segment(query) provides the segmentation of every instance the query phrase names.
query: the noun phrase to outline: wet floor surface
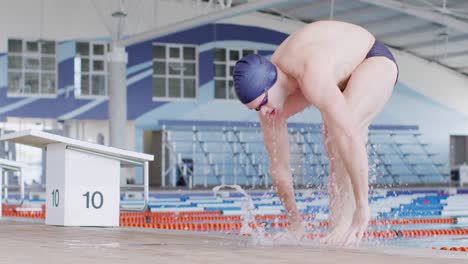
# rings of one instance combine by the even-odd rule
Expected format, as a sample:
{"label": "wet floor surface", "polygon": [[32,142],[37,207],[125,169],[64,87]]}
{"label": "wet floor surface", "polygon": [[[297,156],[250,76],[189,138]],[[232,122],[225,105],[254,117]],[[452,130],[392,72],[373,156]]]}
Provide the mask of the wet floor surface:
{"label": "wet floor surface", "polygon": [[428,249],[388,247],[367,245],[358,249],[332,248],[322,248],[315,242],[308,242],[297,245],[252,245],[252,239],[247,237],[239,237],[220,234],[185,232],[174,232],[145,229],[115,228],[91,228],[46,226],[41,222],[4,219],[0,221],[0,263],[32,263],[37,264],[64,263],[93,263],[108,264],[127,263],[178,263],[219,263],[228,264],[232,263],[241,264],[254,263],[258,264],[269,263],[376,263],[380,264],[395,263],[427,264],[436,263],[468,263],[468,253],[462,252],[451,252]]}

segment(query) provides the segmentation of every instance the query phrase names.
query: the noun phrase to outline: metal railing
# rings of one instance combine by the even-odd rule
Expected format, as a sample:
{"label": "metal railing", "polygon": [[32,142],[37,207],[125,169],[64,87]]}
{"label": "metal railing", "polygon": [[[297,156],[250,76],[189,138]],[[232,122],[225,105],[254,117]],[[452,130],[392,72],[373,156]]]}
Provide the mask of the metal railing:
{"label": "metal railing", "polygon": [[[7,160],[0,159],[0,178],[1,190],[2,196],[0,202],[4,201],[8,205],[12,205],[19,206],[23,205],[25,197],[25,189],[23,175],[22,170],[23,166]],[[18,174],[18,185],[8,185],[8,176],[4,171],[11,171]],[[9,199],[9,190],[12,189],[19,190],[20,192],[19,200],[16,202],[11,202]]]}
{"label": "metal railing", "polygon": [[[175,129],[171,128],[164,128],[172,136],[165,138],[165,146],[174,146],[164,148],[172,154],[162,156],[172,157],[164,172],[166,176],[178,169],[191,175],[191,188],[200,184],[204,187],[221,183],[226,184],[238,184],[248,186],[254,186],[251,175],[266,175],[261,180],[262,185],[268,187],[268,181],[267,172],[262,172],[261,167],[268,168],[269,161],[262,140],[261,134],[258,127],[244,127],[240,128],[223,126],[191,126],[179,126]],[[367,148],[369,157],[369,165],[375,168],[373,172],[376,180],[375,184],[388,183],[395,185],[400,185],[406,182],[414,182],[422,185],[429,184],[433,181],[448,182],[448,175],[444,168],[445,164],[437,162],[435,158],[436,154],[429,151],[429,146],[420,140],[420,134],[416,129],[408,131],[385,130],[380,128],[370,132]],[[293,173],[298,185],[323,185],[328,175],[328,160],[323,146],[321,130],[316,127],[290,128],[290,145],[295,147],[290,156],[296,155],[298,159],[292,159],[291,168],[300,167],[305,169],[297,170]],[[180,162],[183,157],[190,157],[193,161],[193,170],[187,171]],[[174,185],[174,176],[171,181]],[[419,170],[421,168],[427,171]]]}

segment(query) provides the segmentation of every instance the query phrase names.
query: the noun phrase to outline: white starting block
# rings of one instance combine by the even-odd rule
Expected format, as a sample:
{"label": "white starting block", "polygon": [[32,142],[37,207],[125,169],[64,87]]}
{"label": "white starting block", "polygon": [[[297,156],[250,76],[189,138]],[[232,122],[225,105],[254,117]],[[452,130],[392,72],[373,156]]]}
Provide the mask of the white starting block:
{"label": "white starting block", "polygon": [[20,204],[22,204],[24,197],[24,182],[22,176],[22,170],[25,166],[22,164],[18,162],[10,160],[2,159],[0,159],[0,219],[2,215],[2,209],[3,195],[5,195],[5,200],[7,200],[8,194],[8,189],[9,185],[8,184],[7,177],[4,177],[4,175],[3,171],[14,171],[19,172],[18,180],[19,184],[20,194]]}
{"label": "white starting block", "polygon": [[119,226],[120,204],[120,165],[144,166],[144,185],[145,209],[147,205],[148,195],[148,162],[154,159],[153,155],[144,154],[91,143],[60,136],[40,131],[27,130],[3,135],[0,140],[5,140],[46,149],[46,218],[45,223],[49,225],[70,226],[100,226],[104,227]]}

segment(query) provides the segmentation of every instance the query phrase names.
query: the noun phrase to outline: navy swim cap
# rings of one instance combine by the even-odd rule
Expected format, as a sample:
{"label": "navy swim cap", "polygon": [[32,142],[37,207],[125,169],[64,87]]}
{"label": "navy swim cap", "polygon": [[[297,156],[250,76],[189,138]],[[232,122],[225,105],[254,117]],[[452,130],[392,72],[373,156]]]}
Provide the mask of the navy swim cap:
{"label": "navy swim cap", "polygon": [[256,54],[251,54],[244,57],[236,63],[233,71],[234,87],[238,98],[243,104],[247,104],[251,102],[267,90],[273,86],[277,78],[277,69],[268,59]]}

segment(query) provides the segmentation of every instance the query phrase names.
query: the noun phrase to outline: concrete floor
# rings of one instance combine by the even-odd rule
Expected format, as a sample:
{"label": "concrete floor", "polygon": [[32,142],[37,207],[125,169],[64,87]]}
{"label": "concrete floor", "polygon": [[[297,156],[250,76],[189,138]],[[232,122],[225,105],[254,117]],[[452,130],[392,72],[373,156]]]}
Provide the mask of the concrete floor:
{"label": "concrete floor", "polygon": [[320,248],[315,244],[260,246],[253,246],[250,238],[243,238],[221,234],[213,234],[186,232],[173,232],[142,229],[116,228],[82,228],[46,226],[42,222],[6,219],[1,219],[0,224],[0,263],[32,263],[36,264],[95,263],[105,264],[134,263],[240,263],[244,264],[253,263],[259,264],[266,263],[344,263],[348,264],[361,263],[395,264],[400,263],[423,264],[442,263],[446,264],[457,263],[468,263],[468,253],[443,251],[428,249],[391,248],[387,247],[367,247],[356,249],[330,248]]}

